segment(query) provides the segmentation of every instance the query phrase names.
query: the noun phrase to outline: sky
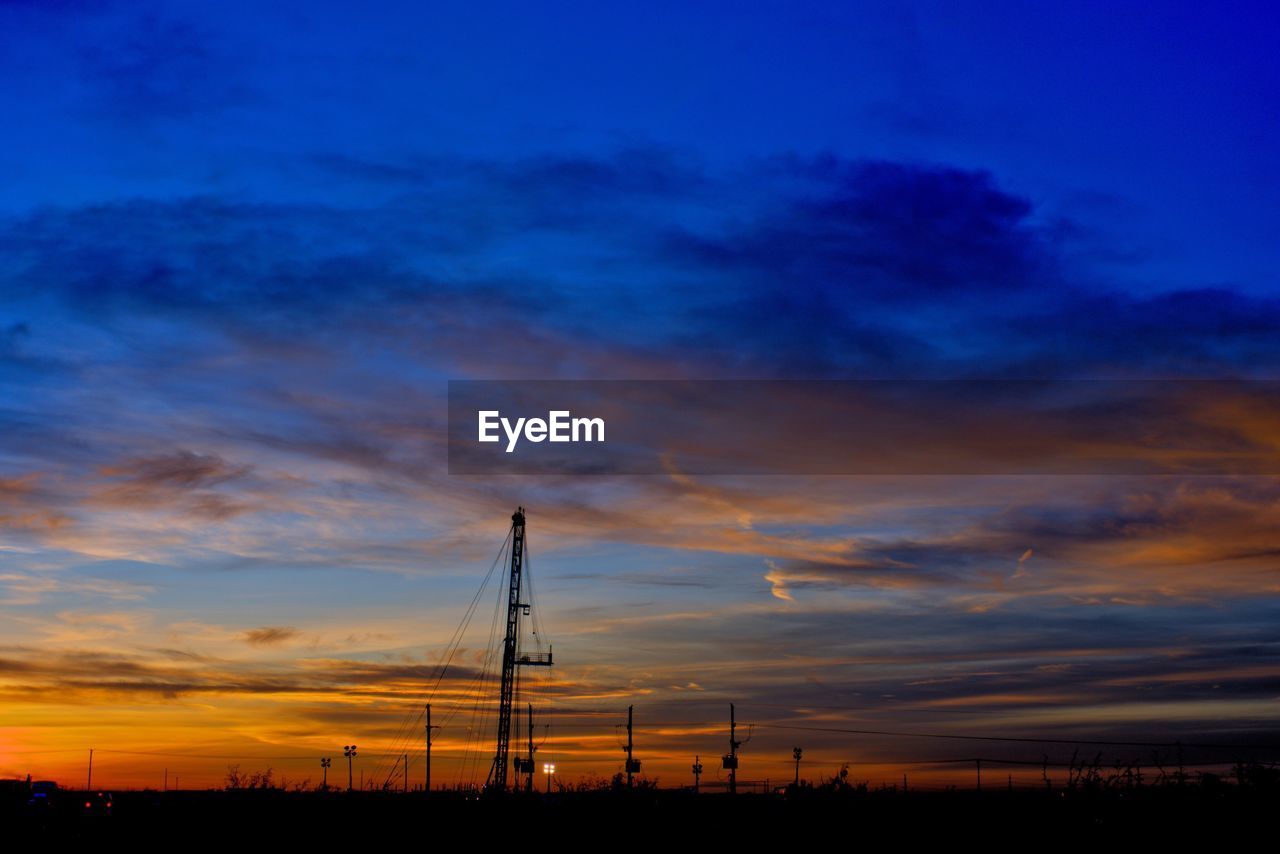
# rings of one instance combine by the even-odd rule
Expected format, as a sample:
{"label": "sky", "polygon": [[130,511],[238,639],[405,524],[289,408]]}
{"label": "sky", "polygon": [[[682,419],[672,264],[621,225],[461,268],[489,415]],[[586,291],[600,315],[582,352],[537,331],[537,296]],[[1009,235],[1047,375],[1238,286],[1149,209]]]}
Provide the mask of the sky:
{"label": "sky", "polygon": [[[526,506],[539,618],[558,664],[538,678],[539,752],[567,781],[620,771],[619,726],[634,703],[638,758],[662,785],[686,784],[695,754],[718,783],[730,702],[749,731],[741,779],[790,779],[793,746],[804,746],[803,776],[877,781],[970,779],[969,759],[1068,762],[1074,749],[1154,766],[1172,753],[1138,743],[1200,743],[1187,762],[1227,762],[1280,736],[1280,562],[1276,476],[691,476],[450,476],[445,451],[447,381],[463,379],[1275,379],[1280,362],[1280,67],[1273,59],[1280,17],[1265,4],[1116,4],[742,3],[222,3],[0,2],[0,181],[0,775],[81,781],[93,748],[95,779],[108,786],[220,786],[230,764],[317,784],[320,758],[360,745],[355,772],[381,784],[408,750],[411,783],[422,779],[419,706],[434,689],[437,783],[484,778],[492,730],[471,712],[493,606],[486,597],[446,676],[437,680],[454,631],[500,549],[516,505]],[[1235,419],[1258,448],[1280,449],[1280,419],[1264,411]],[[922,734],[1060,739],[1039,743],[923,738]],[[1041,765],[1006,764],[1017,780],[1041,781]]]}

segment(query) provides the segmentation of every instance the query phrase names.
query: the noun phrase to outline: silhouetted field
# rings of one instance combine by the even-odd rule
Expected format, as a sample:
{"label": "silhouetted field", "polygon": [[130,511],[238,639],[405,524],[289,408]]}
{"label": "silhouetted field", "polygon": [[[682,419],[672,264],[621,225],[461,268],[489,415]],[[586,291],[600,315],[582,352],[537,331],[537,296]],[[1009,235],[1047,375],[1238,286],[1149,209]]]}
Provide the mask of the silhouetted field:
{"label": "silhouetted field", "polygon": [[413,793],[243,791],[117,792],[109,810],[85,810],[85,792],[62,792],[56,803],[34,810],[24,801],[10,800],[1,814],[9,840],[23,839],[28,847],[57,842],[159,843],[179,849],[191,844],[228,843],[249,848],[268,842],[323,848],[335,842],[437,848],[446,833],[456,845],[535,844],[575,850],[631,842],[713,845],[718,841],[819,843],[831,839],[896,838],[905,841],[926,839],[1027,845],[1098,844],[1118,840],[1186,840],[1204,835],[1224,841],[1269,830],[1280,805],[1280,789],[1220,783],[1138,787],[1121,790],[1002,789],[903,792],[895,789],[726,795],[674,790],[620,790],[478,797],[451,792]]}

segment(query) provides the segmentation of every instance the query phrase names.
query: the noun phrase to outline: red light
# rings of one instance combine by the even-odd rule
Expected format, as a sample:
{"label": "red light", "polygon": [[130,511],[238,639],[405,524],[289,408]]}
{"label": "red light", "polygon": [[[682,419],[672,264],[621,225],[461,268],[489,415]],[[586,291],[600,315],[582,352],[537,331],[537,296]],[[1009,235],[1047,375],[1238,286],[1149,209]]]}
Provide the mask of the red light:
{"label": "red light", "polygon": [[85,802],[85,808],[87,808],[91,807],[91,803],[89,802]]}

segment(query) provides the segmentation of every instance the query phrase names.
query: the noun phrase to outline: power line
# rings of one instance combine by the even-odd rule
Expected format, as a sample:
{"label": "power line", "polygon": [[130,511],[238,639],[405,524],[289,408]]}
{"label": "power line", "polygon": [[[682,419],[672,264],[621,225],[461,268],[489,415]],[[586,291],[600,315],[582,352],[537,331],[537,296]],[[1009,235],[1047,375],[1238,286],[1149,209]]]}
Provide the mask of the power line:
{"label": "power line", "polygon": [[866,735],[1022,743],[1078,745],[1100,745],[1105,746],[1235,750],[1239,749],[1262,750],[1280,750],[1280,745],[1267,745],[1242,743],[1234,744],[1218,744],[1199,742],[1161,742],[1090,739],[1072,739],[1057,737],[1040,738],[944,733],[928,733],[905,731],[855,729],[767,723],[756,723],[758,727],[776,729]]}
{"label": "power line", "polygon": [[[269,755],[247,754],[240,755],[191,753],[156,751],[111,749],[98,748],[94,752],[101,754],[129,755],[218,760],[227,761],[290,761],[295,760],[311,762],[324,751],[302,754],[280,755]],[[373,757],[388,757],[394,755],[398,757],[403,754],[396,754],[376,752],[369,752],[367,755]],[[360,756],[366,755],[362,750]]]}
{"label": "power line", "polygon": [[[429,702],[434,698],[459,649],[466,631],[484,594],[498,566],[502,563],[511,539],[510,531],[499,548],[497,555],[472,598],[463,616],[445,648],[445,656],[437,671],[435,682],[425,695],[418,695],[419,702],[423,699]],[[418,723],[423,720],[424,713],[419,706],[403,719],[392,741],[393,752],[385,755],[391,756],[403,753],[407,745],[416,738]],[[384,758],[375,767],[373,774],[374,778],[384,774],[389,782],[395,766],[388,768]]]}

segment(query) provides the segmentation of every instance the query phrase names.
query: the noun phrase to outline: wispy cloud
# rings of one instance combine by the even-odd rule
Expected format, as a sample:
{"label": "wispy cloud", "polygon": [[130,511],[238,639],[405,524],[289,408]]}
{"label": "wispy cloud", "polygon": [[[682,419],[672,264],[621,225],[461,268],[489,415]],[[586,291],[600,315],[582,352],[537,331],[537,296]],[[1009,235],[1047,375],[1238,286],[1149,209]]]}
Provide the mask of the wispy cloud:
{"label": "wispy cloud", "polygon": [[273,646],[282,645],[299,637],[300,633],[296,628],[287,626],[268,626],[245,631],[244,636],[245,642],[252,646]]}

